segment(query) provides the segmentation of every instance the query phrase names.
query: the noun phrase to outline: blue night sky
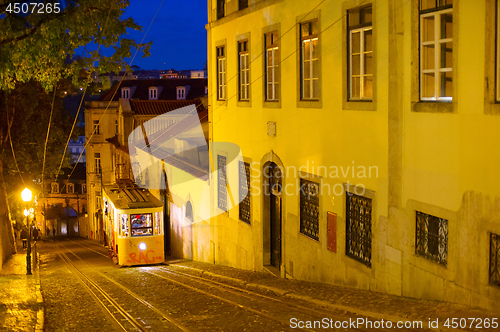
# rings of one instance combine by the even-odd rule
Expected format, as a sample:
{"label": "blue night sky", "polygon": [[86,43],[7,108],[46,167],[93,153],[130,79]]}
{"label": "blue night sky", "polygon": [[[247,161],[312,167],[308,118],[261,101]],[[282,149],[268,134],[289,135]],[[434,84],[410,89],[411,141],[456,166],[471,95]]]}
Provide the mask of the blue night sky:
{"label": "blue night sky", "polygon": [[[163,3],[143,42],[153,41],[151,48],[151,57],[143,58],[139,52],[131,65],[138,65],[142,69],[168,69],[173,68],[177,70],[186,69],[203,69],[204,63],[207,59],[207,44],[205,25],[207,21],[207,0],[163,0]],[[134,21],[143,27],[143,32],[130,31],[129,37],[134,38],[137,42],[141,41],[162,1],[162,0],[130,0],[130,4],[122,18],[132,17]]]}

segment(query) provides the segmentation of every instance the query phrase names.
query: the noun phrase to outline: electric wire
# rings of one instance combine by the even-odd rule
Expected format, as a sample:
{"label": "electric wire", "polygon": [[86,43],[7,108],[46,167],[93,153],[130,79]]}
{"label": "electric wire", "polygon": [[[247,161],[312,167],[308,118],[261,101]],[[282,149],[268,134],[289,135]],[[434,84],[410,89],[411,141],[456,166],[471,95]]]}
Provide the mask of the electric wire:
{"label": "electric wire", "polygon": [[[85,145],[80,154],[78,159],[69,175],[67,181],[66,179],[65,185],[66,185],[74,172],[84,152],[86,151],[87,147],[100,124],[102,120],[108,111],[109,107],[115,96],[127,72],[124,72],[119,83],[115,85],[116,88],[107,105],[103,113],[99,119],[97,126],[93,126],[93,131],[88,139],[86,138]],[[140,43],[141,44],[143,43],[158,13],[164,2],[164,0],[162,0],[144,35]],[[137,48],[129,64],[131,66],[139,50]]]}
{"label": "electric wire", "polygon": [[46,153],[48,140],[50,131],[52,118],[55,101],[57,86],[58,85],[55,85],[51,109],[48,126],[47,133],[44,146],[44,151],[42,169],[42,177],[41,175],[42,181],[42,188],[41,192],[43,198],[44,192],[45,194],[44,187],[44,174],[46,158]]}

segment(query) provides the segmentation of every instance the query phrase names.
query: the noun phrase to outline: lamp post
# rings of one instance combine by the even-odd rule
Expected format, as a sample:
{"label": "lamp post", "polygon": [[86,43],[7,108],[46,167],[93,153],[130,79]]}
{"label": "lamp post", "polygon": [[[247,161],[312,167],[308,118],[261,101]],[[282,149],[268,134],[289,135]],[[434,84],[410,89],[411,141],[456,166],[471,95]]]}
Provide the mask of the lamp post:
{"label": "lamp post", "polygon": [[[30,242],[31,234],[31,226],[29,220],[29,216],[30,212],[26,208],[24,211],[24,215],[26,216],[27,220],[28,233],[27,244],[27,255],[26,259],[27,265],[27,275],[31,275],[31,246]],[[26,188],[22,191],[21,196],[23,201],[27,203],[31,202],[32,196],[32,195],[31,191],[27,188]]]}

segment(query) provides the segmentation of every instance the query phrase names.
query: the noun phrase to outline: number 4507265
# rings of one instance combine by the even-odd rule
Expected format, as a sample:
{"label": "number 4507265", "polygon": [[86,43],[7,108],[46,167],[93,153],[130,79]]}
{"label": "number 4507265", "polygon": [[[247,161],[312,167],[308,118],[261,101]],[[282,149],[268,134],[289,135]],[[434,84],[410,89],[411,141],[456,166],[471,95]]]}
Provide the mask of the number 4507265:
{"label": "number 4507265", "polygon": [[7,7],[6,12],[17,14],[21,13],[25,14],[29,13],[42,14],[49,13],[47,14],[54,13],[59,13],[61,10],[59,2],[53,3],[20,3],[12,2],[14,3],[9,3]]}
{"label": "number 4507265", "polygon": [[497,318],[458,318],[451,318],[453,319],[448,318],[443,325],[448,328],[476,328],[481,329],[483,328],[487,329],[492,328],[496,329],[499,326]]}

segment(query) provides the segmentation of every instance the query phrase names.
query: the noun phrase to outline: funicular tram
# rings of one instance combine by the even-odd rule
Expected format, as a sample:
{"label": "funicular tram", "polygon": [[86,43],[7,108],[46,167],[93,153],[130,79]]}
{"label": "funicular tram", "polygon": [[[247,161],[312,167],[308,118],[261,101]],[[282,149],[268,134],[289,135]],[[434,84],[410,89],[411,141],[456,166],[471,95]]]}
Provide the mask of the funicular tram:
{"label": "funicular tram", "polygon": [[128,266],[139,265],[156,264],[164,262],[163,207],[162,203],[147,190],[136,186],[129,186],[125,187],[115,186],[111,186],[103,188],[103,218],[107,243],[117,256],[119,265]]}

